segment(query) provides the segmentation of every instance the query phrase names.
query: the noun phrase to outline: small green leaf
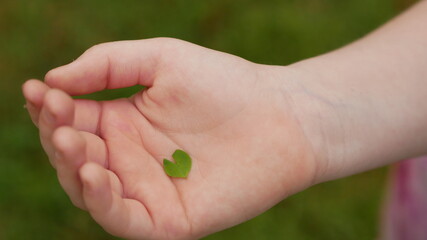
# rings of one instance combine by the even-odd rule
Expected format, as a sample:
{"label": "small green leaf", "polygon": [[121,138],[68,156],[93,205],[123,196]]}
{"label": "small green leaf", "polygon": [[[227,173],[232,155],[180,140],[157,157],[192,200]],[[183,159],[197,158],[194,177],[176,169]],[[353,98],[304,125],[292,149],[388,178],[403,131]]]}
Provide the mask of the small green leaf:
{"label": "small green leaf", "polygon": [[172,177],[185,178],[187,177],[191,169],[192,163],[192,161],[190,157],[187,153],[182,150],[177,149],[173,154],[172,156],[175,162],[175,163],[167,159],[163,159],[163,166],[166,173],[168,175]]}

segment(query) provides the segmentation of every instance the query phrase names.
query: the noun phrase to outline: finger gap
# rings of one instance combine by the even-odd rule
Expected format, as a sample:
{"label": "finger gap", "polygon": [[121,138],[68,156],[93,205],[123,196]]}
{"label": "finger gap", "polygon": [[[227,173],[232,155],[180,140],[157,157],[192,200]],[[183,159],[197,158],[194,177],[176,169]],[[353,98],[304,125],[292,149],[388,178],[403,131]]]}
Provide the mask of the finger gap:
{"label": "finger gap", "polygon": [[115,89],[107,89],[89,94],[81,95],[77,96],[73,96],[74,99],[87,99],[99,101],[105,101],[117,99],[122,98],[127,98],[146,88],[145,86],[139,85],[135,85],[135,86],[123,88]]}

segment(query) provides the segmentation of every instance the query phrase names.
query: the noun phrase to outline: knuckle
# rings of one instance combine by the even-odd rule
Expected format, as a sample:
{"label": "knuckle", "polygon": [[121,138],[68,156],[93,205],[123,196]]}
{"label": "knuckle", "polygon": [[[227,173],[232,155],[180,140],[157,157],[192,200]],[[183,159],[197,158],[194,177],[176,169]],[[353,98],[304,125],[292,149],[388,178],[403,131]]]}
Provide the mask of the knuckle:
{"label": "knuckle", "polygon": [[109,44],[110,43],[101,43],[94,45],[88,49],[83,53],[83,55],[88,54],[95,54],[105,52],[105,49],[108,48]]}

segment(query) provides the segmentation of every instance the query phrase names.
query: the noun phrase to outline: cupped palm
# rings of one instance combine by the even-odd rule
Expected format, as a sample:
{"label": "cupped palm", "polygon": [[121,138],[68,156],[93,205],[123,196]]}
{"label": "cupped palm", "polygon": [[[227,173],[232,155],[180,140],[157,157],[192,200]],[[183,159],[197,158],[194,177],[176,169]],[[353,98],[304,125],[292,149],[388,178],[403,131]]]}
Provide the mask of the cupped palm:
{"label": "cupped palm", "polygon": [[[53,154],[61,151],[61,134],[65,135],[67,131],[77,131],[85,141],[85,155],[83,163],[73,170],[66,167],[57,167],[60,180],[62,176],[77,176],[75,181],[68,181],[75,185],[81,184],[81,188],[73,186],[74,191],[66,191],[74,202],[80,202],[105,229],[115,235],[130,238],[166,239],[196,238],[242,222],[264,211],[288,195],[304,188],[311,184],[315,175],[316,165],[310,146],[293,111],[283,86],[284,82],[276,77],[275,68],[252,63],[236,57],[172,39],[153,39],[149,40],[109,43],[94,47],[71,64],[53,70],[47,74],[45,90],[35,91],[27,90],[26,98],[35,105],[29,111],[39,126],[46,151],[51,153],[52,162],[75,161],[66,154]],[[99,102],[88,100],[72,100],[67,94],[84,94],[104,89],[130,86],[137,84],[149,87],[128,99]],[[182,149],[190,155],[194,162],[188,178],[171,178],[164,172],[162,162],[164,158],[169,159],[176,149]],[[55,106],[68,101],[73,103],[56,114],[56,123],[51,126],[43,126],[43,112],[55,112]],[[74,121],[58,121],[62,118],[73,116]],[[73,152],[72,146],[65,152]],[[43,93],[45,97],[35,96]],[[64,93],[51,88],[61,89]],[[82,150],[75,147],[74,151]]]}

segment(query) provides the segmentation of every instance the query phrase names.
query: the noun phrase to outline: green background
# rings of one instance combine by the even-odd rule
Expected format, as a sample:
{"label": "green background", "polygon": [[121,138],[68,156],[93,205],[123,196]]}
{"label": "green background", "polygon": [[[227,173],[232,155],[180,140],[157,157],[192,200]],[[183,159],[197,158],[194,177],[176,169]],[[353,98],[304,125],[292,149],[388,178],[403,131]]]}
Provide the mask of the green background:
{"label": "green background", "polygon": [[[237,55],[252,61],[267,64],[284,65],[338,48],[364,35],[382,24],[402,10],[404,3],[388,0],[256,0],[179,1],[175,0],[136,1],[84,0],[65,1],[45,0],[2,0],[0,7],[0,218],[0,239],[115,239],[107,234],[84,212],[72,206],[57,182],[56,176],[40,146],[37,131],[26,114],[20,88],[22,83],[29,78],[42,79],[47,70],[69,62],[78,57],[85,50],[96,43],[128,39],[138,39],[162,36],[179,38],[207,47]],[[211,235],[205,239],[358,239],[372,239],[376,236],[379,219],[378,215],[385,185],[386,169],[381,169],[319,185],[289,198],[257,218],[227,230]],[[127,91],[118,93],[104,93],[102,97],[119,97]]]}

